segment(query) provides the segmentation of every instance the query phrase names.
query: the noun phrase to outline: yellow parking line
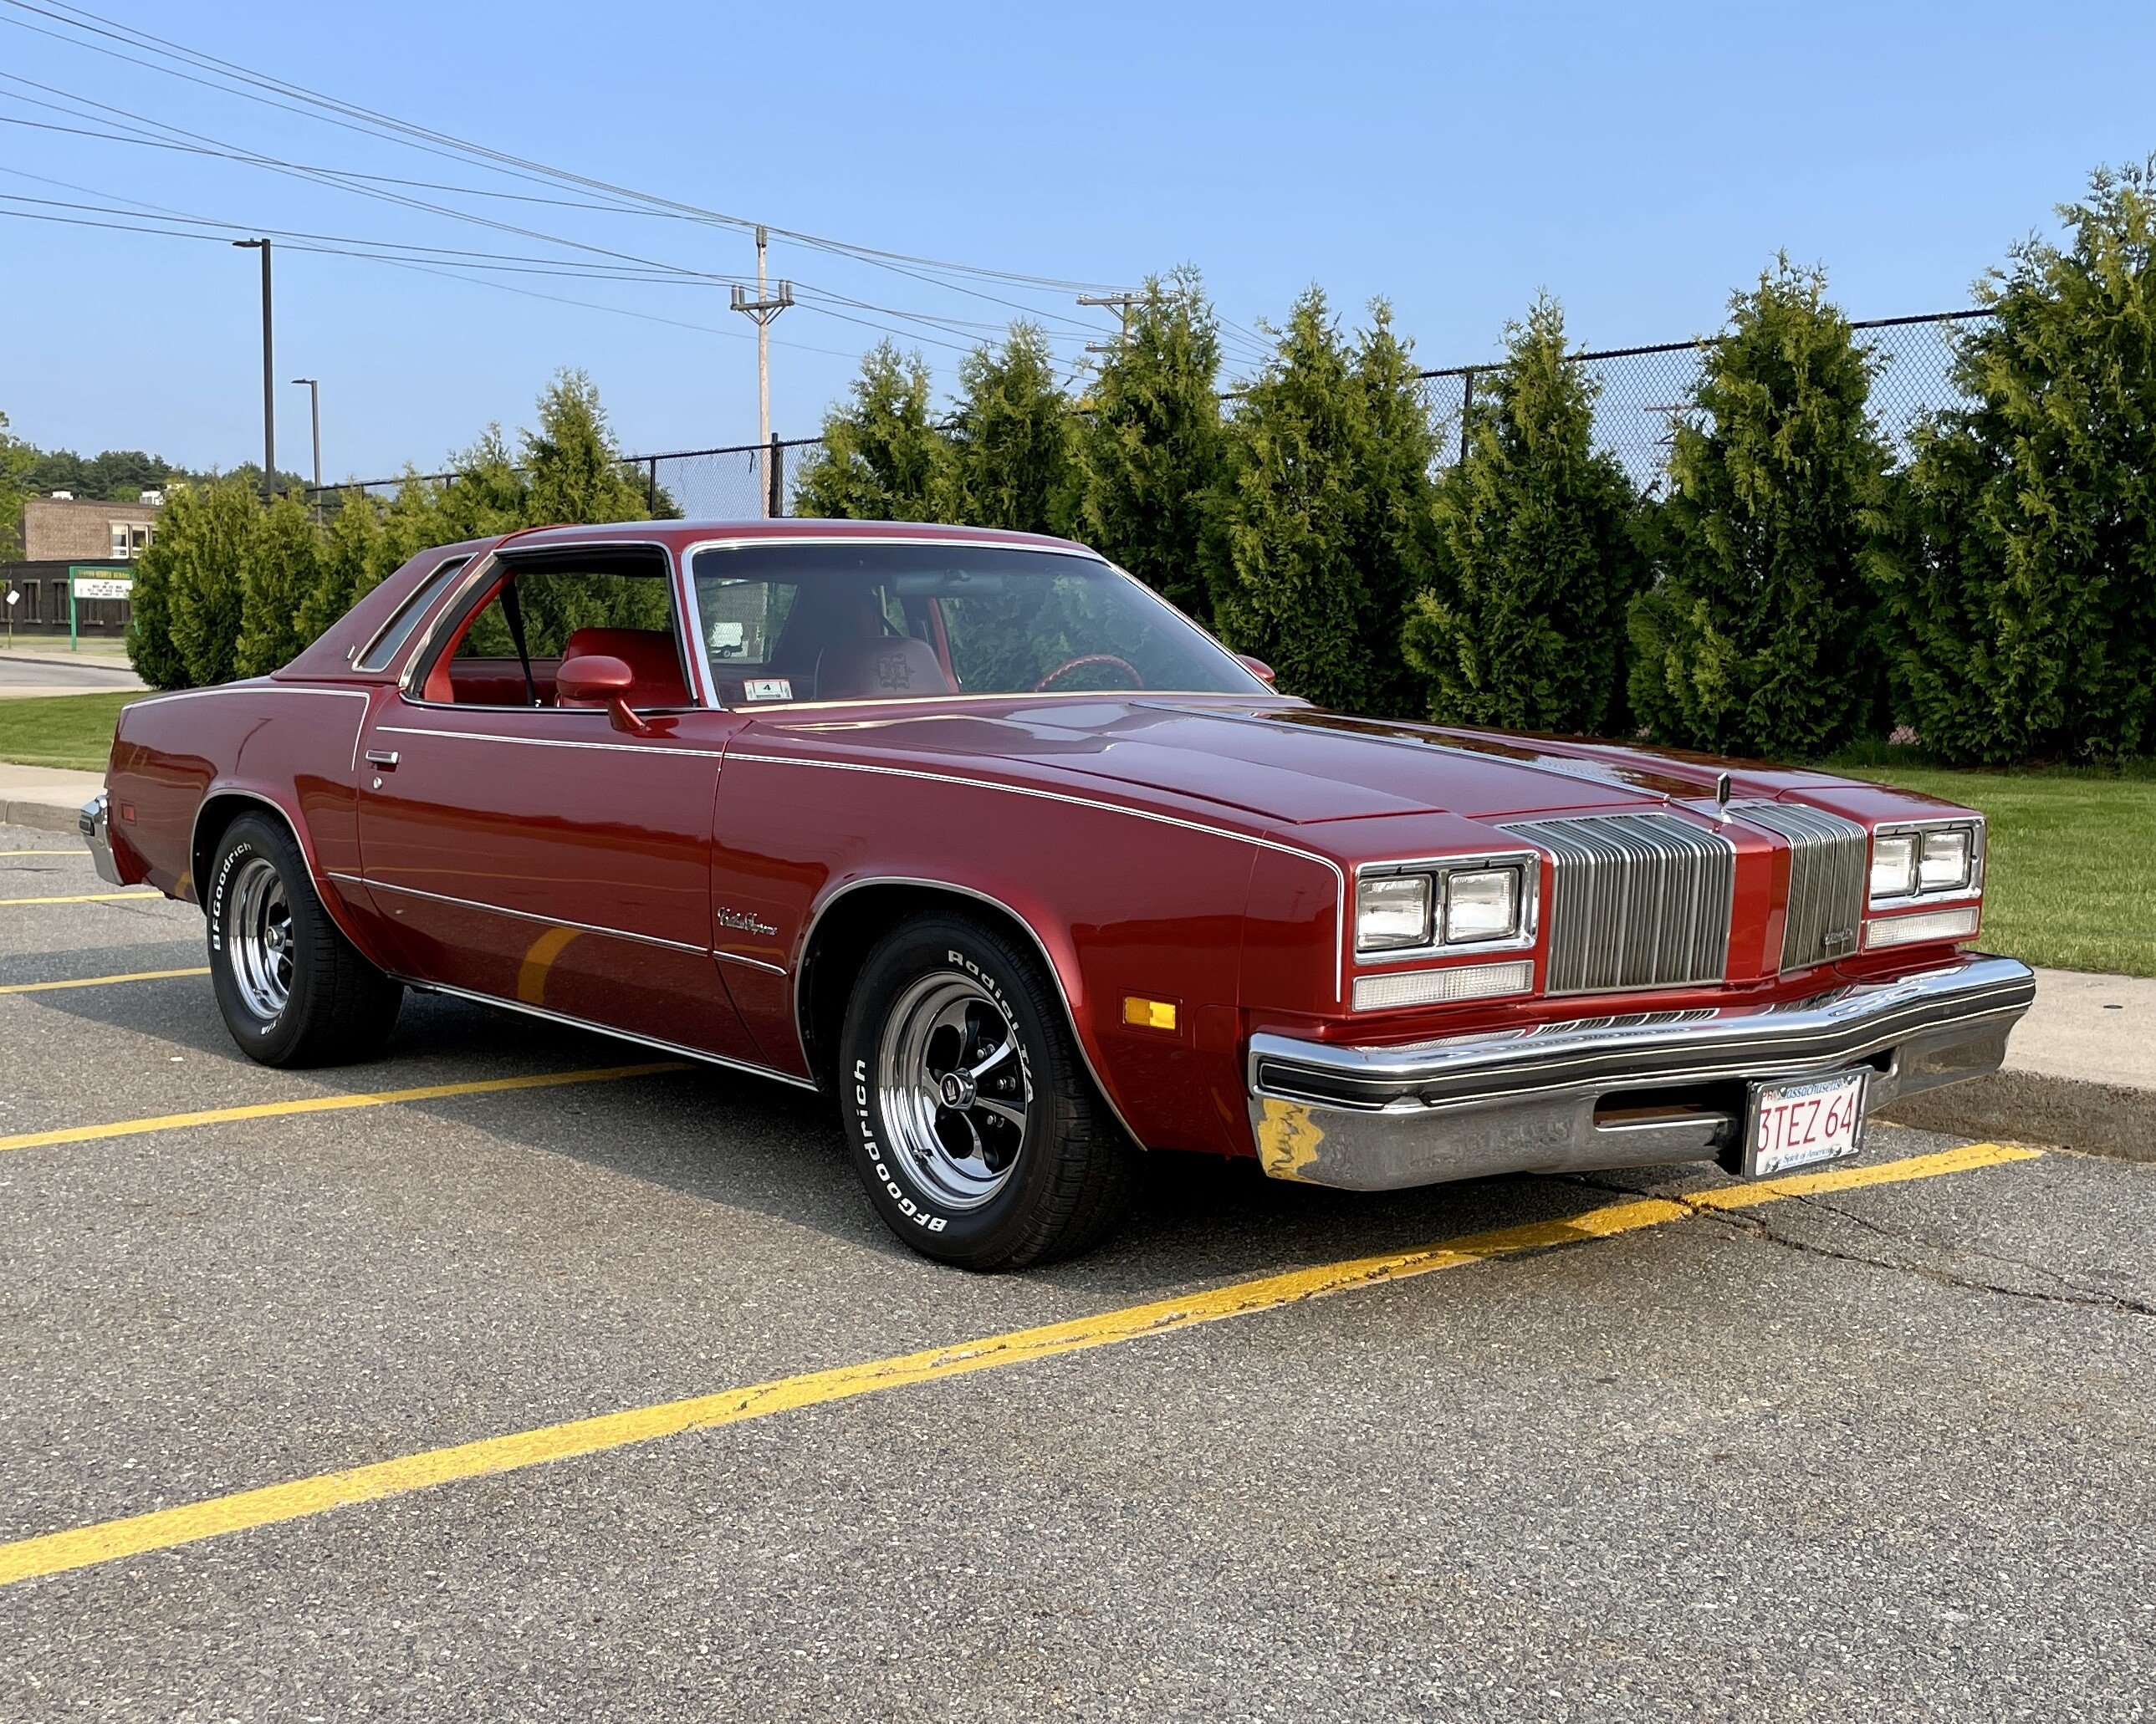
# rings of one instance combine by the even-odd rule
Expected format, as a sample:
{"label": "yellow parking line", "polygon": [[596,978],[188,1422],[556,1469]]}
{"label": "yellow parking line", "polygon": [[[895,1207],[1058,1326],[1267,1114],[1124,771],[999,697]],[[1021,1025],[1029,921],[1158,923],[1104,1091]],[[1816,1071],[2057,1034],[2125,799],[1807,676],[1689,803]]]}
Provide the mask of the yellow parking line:
{"label": "yellow parking line", "polygon": [[0,995],[15,994],[76,988],[157,979],[205,976],[211,973],[207,967],[192,967],[115,974],[90,977],[0,985]]}
{"label": "yellow parking line", "polygon": [[164,894],[153,890],[146,891],[122,891],[45,897],[0,898],[0,906],[8,906],[69,904],[124,900],[162,898]]}
{"label": "yellow parking line", "polygon": [[1662,1225],[1712,1208],[1743,1208],[1797,1196],[1928,1178],[2036,1157],[2037,1150],[1980,1143],[1880,1165],[1802,1175],[1673,1200],[1644,1197],[1574,1216],[1466,1236],[1437,1245],[1287,1272],[1078,1319],[427,1451],[156,1511],[0,1544],[0,1586],[323,1512],[328,1510],[897,1388],[1122,1342],[1440,1270]]}
{"label": "yellow parking line", "polygon": [[246,1105],[129,1120],[0,1137],[0,1152],[22,1150],[241,1121],[365,1108],[456,1096],[607,1081],[690,1069],[685,1062],[669,1061],[434,1085],[384,1091],[327,1095],[290,1101]]}

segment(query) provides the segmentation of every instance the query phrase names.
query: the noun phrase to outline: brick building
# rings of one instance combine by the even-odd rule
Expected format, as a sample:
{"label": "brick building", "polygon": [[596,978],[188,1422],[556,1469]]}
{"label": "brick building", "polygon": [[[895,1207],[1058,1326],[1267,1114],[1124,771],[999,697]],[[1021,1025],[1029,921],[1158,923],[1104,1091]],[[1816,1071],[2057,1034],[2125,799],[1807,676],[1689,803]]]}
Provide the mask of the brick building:
{"label": "brick building", "polygon": [[[7,606],[9,625],[15,634],[69,634],[70,629],[70,589],[78,578],[105,583],[128,577],[130,566],[153,539],[163,499],[160,493],[146,490],[136,502],[107,502],[58,495],[25,501],[22,526],[25,560],[0,565],[0,603],[12,590],[16,603]],[[85,637],[110,637],[124,633],[132,609],[126,598],[80,598],[73,604],[73,626]]]}

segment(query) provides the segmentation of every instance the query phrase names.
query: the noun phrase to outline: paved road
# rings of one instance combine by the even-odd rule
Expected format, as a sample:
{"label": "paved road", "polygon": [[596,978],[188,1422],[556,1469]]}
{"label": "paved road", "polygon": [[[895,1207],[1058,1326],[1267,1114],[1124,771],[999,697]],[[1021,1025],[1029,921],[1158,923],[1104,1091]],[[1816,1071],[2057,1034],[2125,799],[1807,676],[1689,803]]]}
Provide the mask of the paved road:
{"label": "paved road", "polygon": [[58,649],[48,648],[26,657],[21,651],[0,651],[0,698],[91,692],[142,690],[146,686],[125,659],[86,655],[71,659],[62,643]]}
{"label": "paved road", "polygon": [[[1520,1178],[1372,1200],[1269,1184],[1245,1170],[1163,1157],[1136,1222],[1096,1257],[1020,1278],[958,1275],[907,1255],[874,1220],[819,1105],[722,1073],[678,1072],[265,1116],[0,1151],[0,1573],[26,1538],[206,1501],[346,1469],[417,1455],[423,1489],[321,1513],[286,1501],[260,1526],[0,1585],[0,1717],[172,1719],[1813,1718],[2142,1718],[2156,1687],[2156,1167],[2053,1155],[1679,1219],[1131,1341],[873,1392],[490,1475],[444,1447],[1116,1310],[1251,1278],[1626,1204],[1585,1183]],[[352,1071],[272,1074],[235,1056],[199,975],[0,994],[0,1142],[94,1124],[625,1065],[634,1051],[433,1000],[411,1000],[388,1059]],[[143,900],[0,906],[0,986],[199,966],[197,912]],[[101,889],[67,854],[0,856],[0,898],[81,896]],[[1882,1129],[1871,1163],[1937,1154],[1951,1142]],[[0,850],[66,850],[49,834],[0,829]],[[1663,1193],[1718,1185],[1672,1172],[1628,1183]]]}

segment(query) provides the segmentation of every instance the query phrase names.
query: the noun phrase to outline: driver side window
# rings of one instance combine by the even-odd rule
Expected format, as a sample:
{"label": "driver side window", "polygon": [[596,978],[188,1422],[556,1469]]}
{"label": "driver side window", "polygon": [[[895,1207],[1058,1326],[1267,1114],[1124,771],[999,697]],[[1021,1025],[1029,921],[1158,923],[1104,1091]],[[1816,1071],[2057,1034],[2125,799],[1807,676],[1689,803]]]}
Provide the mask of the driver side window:
{"label": "driver side window", "polygon": [[556,675],[564,658],[604,654],[627,663],[637,679],[629,704],[642,711],[691,706],[679,651],[670,582],[661,567],[647,572],[578,569],[555,565],[516,571],[470,619],[446,665],[449,698],[459,705],[551,707],[557,705]]}

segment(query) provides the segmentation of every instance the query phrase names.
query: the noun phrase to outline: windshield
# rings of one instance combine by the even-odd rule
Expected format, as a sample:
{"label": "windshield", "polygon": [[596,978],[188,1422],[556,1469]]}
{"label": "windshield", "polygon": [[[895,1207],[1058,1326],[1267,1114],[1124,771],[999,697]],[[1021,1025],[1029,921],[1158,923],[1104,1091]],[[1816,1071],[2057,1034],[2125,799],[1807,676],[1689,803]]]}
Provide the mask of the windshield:
{"label": "windshield", "polygon": [[753,545],[699,552],[692,567],[702,638],[721,700],[730,705],[1059,691],[1168,691],[1243,695],[1270,692],[1226,650],[1138,583],[1094,557],[990,545],[955,546],[886,541]]}

